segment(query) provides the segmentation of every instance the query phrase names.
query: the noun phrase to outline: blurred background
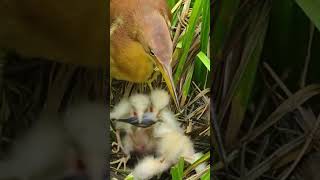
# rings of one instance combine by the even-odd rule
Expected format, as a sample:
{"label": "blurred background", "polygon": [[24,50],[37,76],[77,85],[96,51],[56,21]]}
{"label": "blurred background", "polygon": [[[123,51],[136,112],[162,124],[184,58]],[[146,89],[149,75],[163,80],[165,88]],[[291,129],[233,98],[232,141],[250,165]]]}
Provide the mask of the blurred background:
{"label": "blurred background", "polygon": [[320,87],[319,55],[320,41],[320,1],[298,0],[284,0],[280,1],[264,0],[241,0],[219,1],[212,1],[213,27],[211,33],[211,43],[213,80],[212,89],[212,139],[213,151],[212,176],[217,179],[237,179],[250,180],[257,179],[261,180],[286,179],[312,180],[319,179],[320,175],[315,169],[319,167],[320,107],[319,99]]}

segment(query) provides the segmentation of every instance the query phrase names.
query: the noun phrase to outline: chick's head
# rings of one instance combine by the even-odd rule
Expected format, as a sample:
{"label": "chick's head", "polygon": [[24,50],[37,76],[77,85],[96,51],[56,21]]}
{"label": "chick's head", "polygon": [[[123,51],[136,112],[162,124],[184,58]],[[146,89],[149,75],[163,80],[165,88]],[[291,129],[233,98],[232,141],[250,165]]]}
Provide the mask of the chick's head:
{"label": "chick's head", "polygon": [[137,116],[139,122],[141,123],[143,120],[143,116],[144,114],[148,109],[150,105],[150,100],[148,96],[143,94],[133,94],[129,99],[129,101],[131,105],[133,108],[133,112],[132,112],[134,116]]}

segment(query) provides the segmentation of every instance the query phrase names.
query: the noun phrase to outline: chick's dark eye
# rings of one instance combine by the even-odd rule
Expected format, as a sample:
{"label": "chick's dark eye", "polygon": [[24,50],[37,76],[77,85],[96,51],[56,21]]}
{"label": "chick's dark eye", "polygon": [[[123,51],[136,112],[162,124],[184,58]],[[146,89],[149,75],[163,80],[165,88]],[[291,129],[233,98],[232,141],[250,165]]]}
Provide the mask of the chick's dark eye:
{"label": "chick's dark eye", "polygon": [[149,53],[151,56],[155,56],[154,52],[151,48],[149,52]]}

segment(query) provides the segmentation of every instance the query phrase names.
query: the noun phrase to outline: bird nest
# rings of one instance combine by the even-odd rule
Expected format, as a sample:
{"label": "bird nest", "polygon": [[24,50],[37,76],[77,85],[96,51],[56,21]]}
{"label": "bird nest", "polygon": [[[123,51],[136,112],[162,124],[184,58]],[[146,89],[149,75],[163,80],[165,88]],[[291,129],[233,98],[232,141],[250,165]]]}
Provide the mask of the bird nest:
{"label": "bird nest", "polygon": [[[210,136],[210,132],[209,125],[210,121],[209,112],[210,100],[208,96],[209,89],[200,90],[194,83],[192,90],[186,101],[185,105],[184,105],[179,112],[172,100],[170,103],[170,109],[174,112],[177,119],[180,123],[184,131],[185,135],[191,138],[192,141],[197,152],[208,152],[210,149],[210,144],[209,140]],[[168,90],[165,83],[160,76],[150,85],[146,84],[134,84],[126,82],[120,81],[114,81],[111,83],[110,104],[111,110],[123,97],[128,97],[132,94],[140,93],[145,94],[149,94],[152,89],[161,89]],[[130,169],[137,163],[137,159],[133,157],[129,160],[127,164],[129,168],[124,169],[123,167],[116,163],[110,165],[111,172],[111,176],[118,179],[123,179],[130,173]],[[124,153],[120,151],[112,153],[110,162],[115,162],[120,159],[124,157]],[[157,177],[154,177],[154,179],[170,179],[171,175],[167,172],[166,172],[161,175]],[[111,143],[116,143],[116,138],[115,131],[113,131],[113,127],[110,127],[111,131]],[[189,177],[193,174],[188,174]]]}

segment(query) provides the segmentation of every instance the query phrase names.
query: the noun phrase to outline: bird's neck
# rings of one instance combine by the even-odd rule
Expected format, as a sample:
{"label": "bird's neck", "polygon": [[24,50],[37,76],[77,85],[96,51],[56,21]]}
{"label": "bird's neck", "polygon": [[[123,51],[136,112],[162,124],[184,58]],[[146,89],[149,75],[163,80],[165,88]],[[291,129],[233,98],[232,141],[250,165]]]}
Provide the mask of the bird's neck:
{"label": "bird's neck", "polygon": [[128,39],[121,43],[123,43],[121,47],[117,47],[111,48],[111,54],[117,54],[117,59],[115,64],[111,58],[111,76],[117,79],[140,83],[148,80],[153,72],[153,63],[149,55],[145,53],[145,51],[141,45],[141,44],[136,41],[130,40]]}

